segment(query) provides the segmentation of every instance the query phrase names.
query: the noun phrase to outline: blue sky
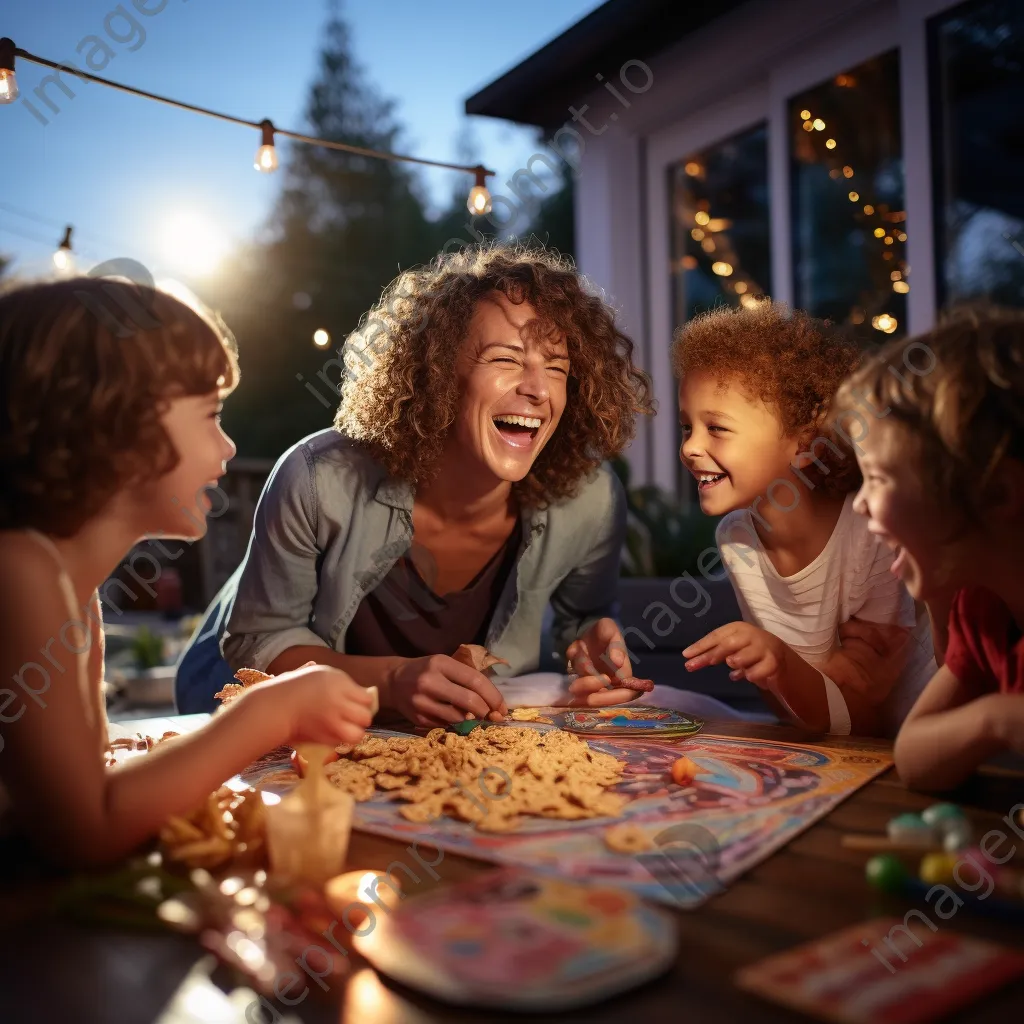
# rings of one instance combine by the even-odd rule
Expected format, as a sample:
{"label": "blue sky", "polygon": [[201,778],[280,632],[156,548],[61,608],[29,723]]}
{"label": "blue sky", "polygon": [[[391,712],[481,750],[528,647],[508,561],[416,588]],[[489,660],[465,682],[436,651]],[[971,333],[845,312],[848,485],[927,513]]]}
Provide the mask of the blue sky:
{"label": "blue sky", "polygon": [[[155,272],[201,283],[188,250],[212,252],[221,244],[239,245],[256,236],[268,216],[284,176],[257,174],[252,165],[258,133],[68,78],[73,100],[51,87],[56,115],[32,94],[46,71],[20,60],[17,71],[20,90],[50,122],[44,126],[20,103],[0,108],[0,148],[5,160],[0,182],[0,253],[15,257],[20,273],[47,273],[64,224],[73,224],[80,266],[121,255],[139,259]],[[115,55],[100,75],[256,121],[266,116],[282,127],[302,129],[307,88],[316,72],[319,35],[327,16],[327,0],[165,0],[134,0],[152,14],[146,18],[126,0],[35,0],[5,4],[0,16],[0,36],[11,36],[20,47],[51,59],[81,61],[94,42],[77,49],[87,36],[98,36]],[[405,125],[404,152],[455,161],[464,98],[601,4],[598,0],[520,0],[505,9],[474,0],[346,0],[341,9],[352,27],[355,54],[380,92],[397,101],[397,117]],[[485,118],[472,118],[479,156],[505,180],[533,150],[528,131]],[[449,172],[430,171],[423,175],[432,200],[443,203],[457,179]],[[175,229],[191,223],[212,237],[203,244],[190,235],[174,244]],[[119,14],[109,17],[119,6],[129,12],[146,36]]]}

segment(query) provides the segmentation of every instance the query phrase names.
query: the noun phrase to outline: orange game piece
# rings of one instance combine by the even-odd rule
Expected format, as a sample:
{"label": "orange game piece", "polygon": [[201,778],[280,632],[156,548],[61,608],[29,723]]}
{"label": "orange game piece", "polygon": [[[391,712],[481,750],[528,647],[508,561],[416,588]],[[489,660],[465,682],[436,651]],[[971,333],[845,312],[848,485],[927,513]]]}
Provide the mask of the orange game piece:
{"label": "orange game piece", "polygon": [[674,781],[681,786],[689,784],[702,770],[695,762],[686,756],[682,756],[675,761],[671,768],[671,775]]}

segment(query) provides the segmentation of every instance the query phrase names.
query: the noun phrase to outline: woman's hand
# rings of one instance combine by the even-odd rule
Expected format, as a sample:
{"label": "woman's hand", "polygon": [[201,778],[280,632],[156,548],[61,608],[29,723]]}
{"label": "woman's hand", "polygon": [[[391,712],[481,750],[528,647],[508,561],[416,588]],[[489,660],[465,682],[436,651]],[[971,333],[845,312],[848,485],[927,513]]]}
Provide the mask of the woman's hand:
{"label": "woman's hand", "polygon": [[382,702],[398,711],[409,720],[420,726],[441,726],[465,720],[468,712],[479,719],[503,720],[509,712],[504,700],[493,682],[480,672],[445,655],[433,655],[402,661],[389,675]]}
{"label": "woman's hand", "polygon": [[279,734],[281,743],[311,742],[337,745],[341,743],[356,744],[361,740],[372,719],[372,695],[346,673],[336,668],[320,665],[310,664],[254,686],[247,690],[235,703],[245,702]]}
{"label": "woman's hand", "polygon": [[570,706],[605,706],[625,703],[636,699],[642,694],[634,689],[612,686],[613,680],[631,677],[633,673],[625,644],[618,626],[612,618],[601,618],[585,634],[570,644],[566,651],[568,673],[578,676],[569,686]]}
{"label": "woman's hand", "polygon": [[763,689],[775,690],[785,672],[790,651],[786,644],[776,636],[747,622],[737,621],[714,630],[682,651],[687,671],[694,671],[724,662],[731,668],[730,677],[734,681],[744,679]]}

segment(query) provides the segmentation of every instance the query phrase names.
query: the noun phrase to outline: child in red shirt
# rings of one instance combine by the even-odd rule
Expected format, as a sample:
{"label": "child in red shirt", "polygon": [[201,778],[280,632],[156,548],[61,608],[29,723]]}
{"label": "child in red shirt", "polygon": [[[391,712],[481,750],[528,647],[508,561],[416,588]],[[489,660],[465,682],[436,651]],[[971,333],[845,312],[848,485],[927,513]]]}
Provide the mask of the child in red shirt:
{"label": "child in red shirt", "polygon": [[1005,749],[1024,754],[1024,496],[1024,312],[994,311],[957,316],[917,339],[893,341],[845,383],[837,398],[837,421],[856,441],[864,482],[854,507],[869,518],[869,529],[899,552],[891,568],[931,611],[937,654],[946,649],[942,664],[910,712],[895,742],[895,761],[906,784],[921,789],[945,789],[959,784],[980,762]]}

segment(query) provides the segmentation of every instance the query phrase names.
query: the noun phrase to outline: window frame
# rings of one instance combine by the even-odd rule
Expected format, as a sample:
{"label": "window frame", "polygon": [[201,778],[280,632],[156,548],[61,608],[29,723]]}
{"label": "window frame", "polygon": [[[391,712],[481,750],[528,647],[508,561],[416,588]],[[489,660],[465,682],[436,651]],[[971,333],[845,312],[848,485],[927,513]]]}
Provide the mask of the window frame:
{"label": "window frame", "polygon": [[[911,291],[907,295],[907,331],[910,336],[930,329],[935,323],[937,303],[937,265],[934,232],[928,20],[959,5],[962,0],[891,0],[867,4],[835,24],[826,24],[799,46],[767,43],[766,70],[753,85],[747,76],[742,87],[730,93],[719,90],[720,99],[646,134],[646,226],[648,274],[646,300],[651,362],[648,366],[660,412],[651,423],[652,478],[648,481],[684,498],[680,492],[675,424],[676,386],[671,370],[670,341],[673,328],[669,167],[694,152],[723,141],[761,122],[767,122],[769,219],[771,271],[770,294],[777,301],[792,304],[795,295],[790,214],[790,147],[787,113],[789,99],[862,62],[893,49],[899,50],[901,125]],[[722,53],[722,59],[742,61],[746,55]]]}

